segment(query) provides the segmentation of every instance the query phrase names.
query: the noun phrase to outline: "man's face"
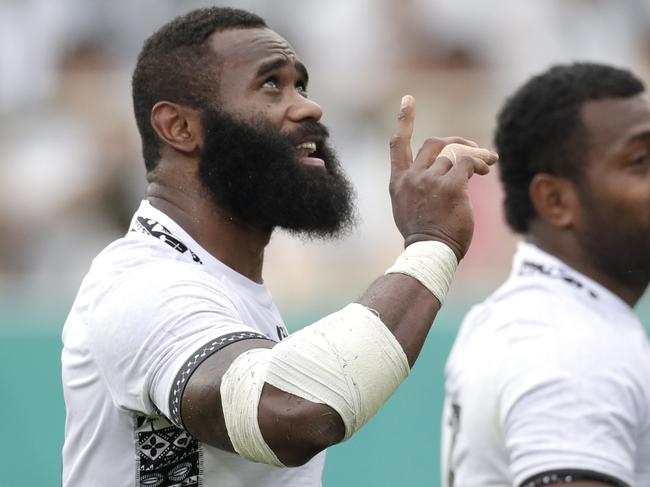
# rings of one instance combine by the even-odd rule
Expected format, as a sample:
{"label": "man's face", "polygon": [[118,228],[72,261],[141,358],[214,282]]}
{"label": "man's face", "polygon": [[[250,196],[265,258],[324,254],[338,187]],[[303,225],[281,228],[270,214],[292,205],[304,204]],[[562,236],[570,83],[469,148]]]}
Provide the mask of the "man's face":
{"label": "man's face", "polygon": [[351,186],[344,176],[334,153],[327,144],[328,131],[319,121],[322,114],[320,107],[307,98],[307,71],[285,40],[269,29],[236,29],[214,34],[212,42],[220,63],[219,97],[213,107],[203,107],[202,122],[205,136],[199,163],[199,177],[218,206],[242,221],[262,229],[270,229],[277,226],[311,236],[334,236],[349,228],[354,218]]}
{"label": "man's face", "polygon": [[594,264],[620,282],[645,287],[650,280],[650,100],[645,93],[629,98],[608,99],[590,102],[583,106],[581,114],[589,139],[583,181],[577,186],[581,205],[581,216],[576,225],[577,238]]}

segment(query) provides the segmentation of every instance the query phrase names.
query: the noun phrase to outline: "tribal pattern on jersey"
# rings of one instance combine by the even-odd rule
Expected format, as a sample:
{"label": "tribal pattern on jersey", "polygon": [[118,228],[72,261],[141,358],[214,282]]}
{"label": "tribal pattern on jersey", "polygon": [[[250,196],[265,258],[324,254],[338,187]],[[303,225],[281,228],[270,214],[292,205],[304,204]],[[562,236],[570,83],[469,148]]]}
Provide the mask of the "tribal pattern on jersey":
{"label": "tribal pattern on jersey", "polygon": [[201,477],[201,457],[199,443],[185,431],[175,426],[163,417],[150,417],[136,416],[137,465],[137,487],[198,487],[202,486]]}
{"label": "tribal pattern on jersey", "polygon": [[202,264],[201,259],[176,237],[163,225],[151,219],[138,216],[136,219],[135,227],[131,231],[138,231],[138,232],[150,235],[162,241],[181,253],[189,252],[194,262]]}

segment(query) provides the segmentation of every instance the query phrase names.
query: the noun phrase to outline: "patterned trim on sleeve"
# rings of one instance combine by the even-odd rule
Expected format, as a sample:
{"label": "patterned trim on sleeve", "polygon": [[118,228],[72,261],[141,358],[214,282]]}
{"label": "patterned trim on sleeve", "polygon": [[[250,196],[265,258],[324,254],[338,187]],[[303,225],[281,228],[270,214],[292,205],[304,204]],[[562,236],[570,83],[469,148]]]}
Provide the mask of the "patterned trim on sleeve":
{"label": "patterned trim on sleeve", "polygon": [[565,470],[554,470],[534,475],[522,483],[520,487],[541,487],[552,484],[569,484],[580,481],[596,481],[616,487],[630,487],[628,484],[608,475],[588,470],[567,469]]}
{"label": "patterned trim on sleeve", "polygon": [[188,380],[199,365],[206,359],[213,354],[226,346],[241,340],[252,339],[269,339],[261,334],[253,332],[236,332],[224,335],[207,343],[194,353],[180,370],[175,378],[169,400],[169,407],[171,415],[170,420],[180,428],[184,428],[181,416],[181,398]]}

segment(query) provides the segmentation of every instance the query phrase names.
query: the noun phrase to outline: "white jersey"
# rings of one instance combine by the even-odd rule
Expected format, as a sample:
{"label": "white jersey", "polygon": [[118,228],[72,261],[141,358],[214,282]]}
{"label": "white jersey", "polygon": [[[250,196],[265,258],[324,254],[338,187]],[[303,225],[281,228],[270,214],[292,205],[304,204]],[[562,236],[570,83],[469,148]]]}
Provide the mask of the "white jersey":
{"label": "white jersey", "polygon": [[63,487],[215,486],[226,487],[320,486],[324,459],[324,451],[302,467],[283,469],[247,461],[236,455],[198,442],[183,430],[179,409],[179,401],[188,378],[204,359],[230,343],[248,338],[266,338],[277,341],[286,336],[286,328],[266,286],[255,283],[221,263],[201,247],[171,219],[144,201],[135,215],[127,235],[111,244],[95,258],[76,298],[63,330],[62,375],[67,416],[63,452]]}
{"label": "white jersey", "polygon": [[631,308],[608,290],[530,243],[520,243],[509,279],[485,302],[472,308],[462,325],[446,366],[446,397],[443,415],[442,462],[442,484],[446,487],[534,487],[583,479],[598,480],[616,486],[650,487],[650,346],[643,327]]}

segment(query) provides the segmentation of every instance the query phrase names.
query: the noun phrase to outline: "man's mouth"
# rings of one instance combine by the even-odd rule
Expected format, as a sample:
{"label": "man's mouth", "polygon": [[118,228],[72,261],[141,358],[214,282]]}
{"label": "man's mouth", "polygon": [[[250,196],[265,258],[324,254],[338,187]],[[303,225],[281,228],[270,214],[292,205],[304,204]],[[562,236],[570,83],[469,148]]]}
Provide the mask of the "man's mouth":
{"label": "man's mouth", "polygon": [[307,165],[318,166],[324,167],[324,161],[320,158],[311,156],[317,151],[317,143],[313,141],[300,143],[294,147],[296,147],[297,155],[301,162]]}

